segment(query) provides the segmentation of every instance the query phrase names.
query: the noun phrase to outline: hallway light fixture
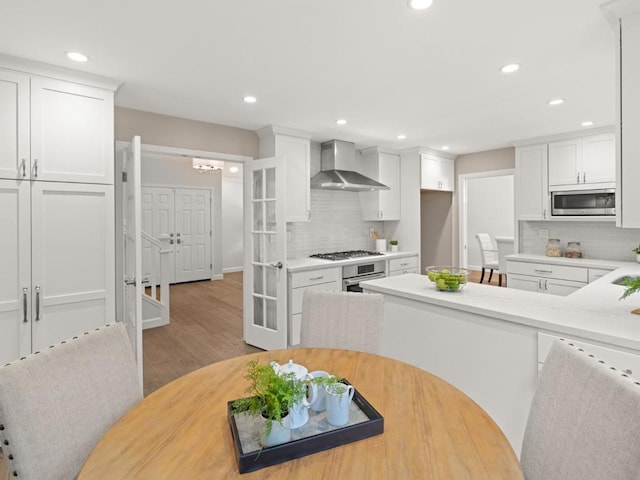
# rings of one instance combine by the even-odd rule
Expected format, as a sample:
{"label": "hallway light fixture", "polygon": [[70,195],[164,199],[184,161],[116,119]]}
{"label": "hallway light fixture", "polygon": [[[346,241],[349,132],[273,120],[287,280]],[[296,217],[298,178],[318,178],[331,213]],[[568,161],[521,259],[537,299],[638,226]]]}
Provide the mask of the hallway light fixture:
{"label": "hallway light fixture", "polygon": [[424,10],[428,8],[432,5],[433,1],[434,0],[408,0],[408,5],[411,9],[416,10]]}
{"label": "hallway light fixture", "polygon": [[206,159],[202,158],[192,157],[192,167],[197,170],[201,173],[212,173],[222,171],[224,167],[224,161]]}

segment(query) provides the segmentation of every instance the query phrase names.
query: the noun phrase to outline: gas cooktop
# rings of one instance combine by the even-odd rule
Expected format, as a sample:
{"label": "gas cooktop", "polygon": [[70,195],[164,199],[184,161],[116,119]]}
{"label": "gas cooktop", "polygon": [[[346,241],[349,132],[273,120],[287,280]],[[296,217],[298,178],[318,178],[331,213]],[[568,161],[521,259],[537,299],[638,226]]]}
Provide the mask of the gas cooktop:
{"label": "gas cooktop", "polygon": [[326,253],[316,254],[310,255],[310,258],[315,258],[334,261],[343,260],[354,258],[384,255],[379,252],[368,251],[364,250],[353,250],[349,251]]}

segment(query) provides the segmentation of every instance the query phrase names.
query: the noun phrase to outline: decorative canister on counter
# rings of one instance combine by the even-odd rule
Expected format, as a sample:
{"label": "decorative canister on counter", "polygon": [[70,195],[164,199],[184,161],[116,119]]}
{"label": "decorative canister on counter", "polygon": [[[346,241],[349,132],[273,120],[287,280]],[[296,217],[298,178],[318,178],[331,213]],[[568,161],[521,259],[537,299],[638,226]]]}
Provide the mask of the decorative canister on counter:
{"label": "decorative canister on counter", "polygon": [[565,251],[565,257],[570,258],[581,258],[583,257],[581,244],[578,242],[573,241],[567,243],[567,247]]}
{"label": "decorative canister on counter", "polygon": [[558,239],[548,239],[545,252],[546,256],[551,257],[560,257],[561,255],[561,247],[560,240]]}

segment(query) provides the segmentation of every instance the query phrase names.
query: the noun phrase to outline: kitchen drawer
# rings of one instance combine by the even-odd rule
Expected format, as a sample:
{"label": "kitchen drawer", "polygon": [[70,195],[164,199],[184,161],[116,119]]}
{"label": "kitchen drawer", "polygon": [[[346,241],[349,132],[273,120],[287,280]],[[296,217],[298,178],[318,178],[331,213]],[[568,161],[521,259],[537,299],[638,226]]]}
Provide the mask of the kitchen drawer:
{"label": "kitchen drawer", "polygon": [[508,275],[515,274],[519,274],[547,278],[554,278],[587,283],[588,279],[588,268],[549,264],[512,261],[507,261],[507,271]]}
{"label": "kitchen drawer", "polygon": [[592,283],[594,281],[611,272],[612,270],[593,268],[589,268],[588,271],[588,283]]}
{"label": "kitchen drawer", "polygon": [[393,276],[412,273],[410,274],[417,274],[418,272],[417,267],[412,267],[414,268],[406,268],[406,269],[390,271],[388,275],[389,276]]}
{"label": "kitchen drawer", "polygon": [[538,361],[539,365],[544,363],[553,342],[559,338],[564,338],[571,343],[581,348],[586,352],[594,355],[597,359],[601,360],[617,369],[635,377],[640,379],[640,355],[625,352],[611,348],[605,347],[571,339],[565,337],[561,337],[540,333],[538,333]]}
{"label": "kitchen drawer", "polygon": [[290,313],[293,315],[302,312],[302,302],[304,291],[309,289],[318,290],[325,290],[342,291],[342,282],[337,280],[336,281],[319,284],[305,287],[295,288],[291,290],[290,308]]}
{"label": "kitchen drawer", "polygon": [[342,272],[340,267],[335,267],[299,272],[294,272],[290,274],[290,288],[295,288],[308,286],[342,280]]}
{"label": "kitchen drawer", "polygon": [[405,270],[413,268],[417,269],[418,264],[418,260],[417,256],[413,256],[409,257],[399,258],[389,260],[389,272],[392,272],[396,270]]}

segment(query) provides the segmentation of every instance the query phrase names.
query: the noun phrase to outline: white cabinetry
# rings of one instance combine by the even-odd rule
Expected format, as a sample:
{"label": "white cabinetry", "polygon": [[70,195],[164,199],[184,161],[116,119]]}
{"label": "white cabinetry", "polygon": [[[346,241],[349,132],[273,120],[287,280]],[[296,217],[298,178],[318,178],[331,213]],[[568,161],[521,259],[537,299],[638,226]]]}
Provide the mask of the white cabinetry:
{"label": "white cabinetry", "polygon": [[547,144],[542,144],[516,148],[515,195],[515,214],[517,220],[545,220],[549,218],[549,196],[547,192]]}
{"label": "white cabinetry", "polygon": [[46,78],[42,78],[0,69],[0,117],[1,121],[0,174],[4,177],[48,181],[64,181],[90,183],[113,184],[114,165],[113,134],[113,92],[97,88]]}
{"label": "white cabinetry", "polygon": [[363,220],[400,220],[401,211],[400,206],[400,158],[397,154],[383,151],[376,147],[372,147],[362,151],[362,161],[359,170],[364,175],[380,182],[389,187],[389,190],[382,190],[366,192],[360,192],[360,197],[363,214]]}
{"label": "white cabinetry", "polygon": [[301,222],[310,220],[310,143],[311,134],[292,129],[270,125],[257,131],[260,141],[260,154],[261,158],[277,156],[285,156],[286,170],[286,210],[285,217],[287,222]]}
{"label": "white cabinetry", "polygon": [[615,184],[615,138],[613,133],[580,138],[574,138],[549,144],[548,161],[549,188],[553,190],[563,187],[572,189],[579,188],[613,188]]}
{"label": "white cabinetry", "polygon": [[619,76],[617,83],[618,89],[618,112],[620,121],[617,129],[619,142],[618,159],[617,196],[616,200],[617,210],[617,225],[626,228],[640,228],[640,190],[637,185],[640,177],[640,122],[640,63],[640,12],[636,5],[634,13],[623,16],[620,22],[620,42],[618,42]]}
{"label": "white cabinetry", "polygon": [[418,274],[418,256],[417,255],[413,256],[400,258],[390,259],[388,263],[388,276],[402,275],[403,274],[411,273]]}
{"label": "white cabinetry", "polygon": [[421,189],[428,190],[433,190],[454,191],[455,180],[454,173],[454,160],[451,158],[446,158],[428,153],[421,153]]}
{"label": "white cabinetry", "polygon": [[300,345],[300,337],[302,314],[302,302],[304,293],[307,289],[341,291],[342,289],[342,272],[340,267],[335,267],[299,272],[293,272],[289,274],[288,299],[289,303],[288,308],[288,340],[289,346]]}
{"label": "white cabinetry", "polygon": [[[81,73],[73,80],[67,70],[64,81],[51,79],[58,70],[19,60],[20,71],[13,71],[17,61],[0,58],[0,230],[0,266],[0,364],[115,320],[115,252],[113,170],[113,82],[93,77],[84,86],[85,78]],[[26,74],[27,66],[33,66],[34,74]]]}
{"label": "white cabinetry", "polygon": [[518,289],[563,296],[568,295],[573,292],[586,285],[588,281],[588,268],[555,265],[550,264],[507,260],[507,274],[509,279],[508,287]]}

